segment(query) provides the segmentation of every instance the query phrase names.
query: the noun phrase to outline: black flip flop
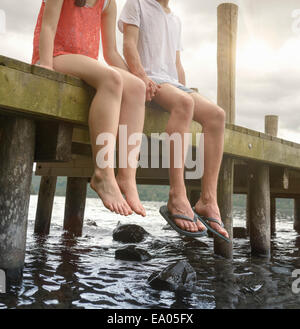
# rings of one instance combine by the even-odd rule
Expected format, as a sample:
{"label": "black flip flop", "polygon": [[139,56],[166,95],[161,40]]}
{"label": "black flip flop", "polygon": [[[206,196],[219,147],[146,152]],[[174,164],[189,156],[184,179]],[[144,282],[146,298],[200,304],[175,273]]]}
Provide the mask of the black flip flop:
{"label": "black flip flop", "polygon": [[172,228],[180,234],[190,237],[200,237],[207,236],[207,230],[199,232],[189,232],[181,229],[175,224],[174,219],[181,219],[196,223],[199,217],[195,214],[193,219],[183,215],[175,214],[171,214],[168,209],[167,206],[162,206],[159,211],[160,213]]}
{"label": "black flip flop", "polygon": [[195,208],[193,208],[194,213],[198,216],[198,218],[207,228],[210,231],[214,234],[218,236],[224,240],[229,243],[231,242],[230,239],[227,238],[212,228],[209,224],[209,222],[213,222],[218,224],[219,225],[223,228],[224,228],[224,224],[218,220],[217,219],[204,216],[198,214],[195,210]]}

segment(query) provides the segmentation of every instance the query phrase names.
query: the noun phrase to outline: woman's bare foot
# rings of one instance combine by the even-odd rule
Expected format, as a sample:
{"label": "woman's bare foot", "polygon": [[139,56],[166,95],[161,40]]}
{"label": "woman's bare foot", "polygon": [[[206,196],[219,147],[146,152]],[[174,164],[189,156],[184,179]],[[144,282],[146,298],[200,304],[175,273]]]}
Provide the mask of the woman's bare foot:
{"label": "woman's bare foot", "polygon": [[117,174],[116,180],[119,187],[121,191],[125,196],[127,202],[131,208],[135,213],[140,215],[144,217],[146,216],[146,212],[140,201],[139,197],[135,180],[130,180],[122,178],[118,175]]}
{"label": "woman's bare foot", "polygon": [[[214,218],[222,222],[220,213],[218,205],[216,201],[204,201],[200,198],[196,205],[195,206],[195,211],[200,215],[212,218]],[[209,222],[209,225],[215,230],[227,238],[229,238],[228,232],[218,224],[213,222]]]}
{"label": "woman's bare foot", "polygon": [[90,185],[93,190],[98,194],[102,201],[105,207],[114,212],[122,215],[127,216],[132,214],[132,210],[131,208],[123,197],[115,178],[113,173],[108,175],[104,172],[98,173],[95,172],[91,180]]}
{"label": "woman's bare foot", "polygon": [[[194,218],[194,213],[188,200],[186,194],[182,192],[178,193],[170,191],[168,204],[167,206],[170,213],[173,214],[183,215],[188,217],[192,219]],[[204,231],[206,229],[204,225],[198,220],[197,223],[193,223],[186,220],[178,219],[174,219],[175,224],[180,228],[183,230],[187,231],[192,232]]]}

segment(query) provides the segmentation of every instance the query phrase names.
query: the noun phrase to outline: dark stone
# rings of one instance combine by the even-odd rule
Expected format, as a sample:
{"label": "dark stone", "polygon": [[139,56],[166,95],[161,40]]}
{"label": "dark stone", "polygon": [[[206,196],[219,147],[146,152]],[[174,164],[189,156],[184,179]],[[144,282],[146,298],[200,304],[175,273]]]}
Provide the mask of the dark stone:
{"label": "dark stone", "polygon": [[142,241],[149,233],[145,231],[143,227],[134,224],[130,224],[122,225],[118,224],[118,226],[114,229],[113,234],[113,239],[120,242],[127,243],[137,243]]}
{"label": "dark stone", "polygon": [[97,223],[95,221],[88,219],[86,221],[86,225],[90,226],[94,226],[97,227]]}
{"label": "dark stone", "polygon": [[180,261],[170,265],[161,272],[154,272],[148,279],[150,286],[155,289],[162,290],[176,290],[193,286],[196,283],[197,279],[196,273],[192,266],[188,262],[184,261]]}
{"label": "dark stone", "polygon": [[190,238],[185,238],[185,240],[187,243],[185,244],[185,248],[208,248],[209,246],[205,243],[196,239]]}
{"label": "dark stone", "polygon": [[235,238],[246,239],[248,236],[247,229],[243,227],[234,227],[233,230],[233,237]]}
{"label": "dark stone", "polygon": [[130,245],[116,250],[115,254],[115,258],[117,259],[131,261],[147,261],[151,259],[152,258],[150,254],[145,250],[140,248],[138,248],[134,245]]}
{"label": "dark stone", "polygon": [[169,225],[169,224],[165,224],[167,225],[163,226],[162,230],[165,230],[170,231],[174,229]]}

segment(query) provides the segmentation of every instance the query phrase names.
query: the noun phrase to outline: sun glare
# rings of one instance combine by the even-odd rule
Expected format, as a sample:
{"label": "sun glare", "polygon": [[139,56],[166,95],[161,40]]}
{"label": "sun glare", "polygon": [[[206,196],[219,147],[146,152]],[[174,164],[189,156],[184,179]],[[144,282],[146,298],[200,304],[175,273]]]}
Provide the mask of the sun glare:
{"label": "sun glare", "polygon": [[273,67],[274,61],[276,54],[267,43],[263,40],[256,39],[252,39],[237,51],[237,61],[239,66],[245,67],[250,70],[257,69],[262,69],[265,71]]}

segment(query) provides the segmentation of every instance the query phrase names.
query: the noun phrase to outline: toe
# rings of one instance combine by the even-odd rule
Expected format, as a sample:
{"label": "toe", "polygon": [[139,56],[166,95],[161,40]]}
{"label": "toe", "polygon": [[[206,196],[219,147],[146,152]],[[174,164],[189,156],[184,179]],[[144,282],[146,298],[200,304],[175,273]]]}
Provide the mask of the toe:
{"label": "toe", "polygon": [[117,205],[113,205],[113,211],[117,214],[119,214],[120,213]]}
{"label": "toe", "polygon": [[202,232],[205,231],[206,228],[205,227],[200,221],[201,220],[198,220],[196,226],[197,224],[198,231]]}
{"label": "toe", "polygon": [[194,223],[192,223],[192,226],[193,232],[197,232],[198,230],[198,228],[196,224]]}

